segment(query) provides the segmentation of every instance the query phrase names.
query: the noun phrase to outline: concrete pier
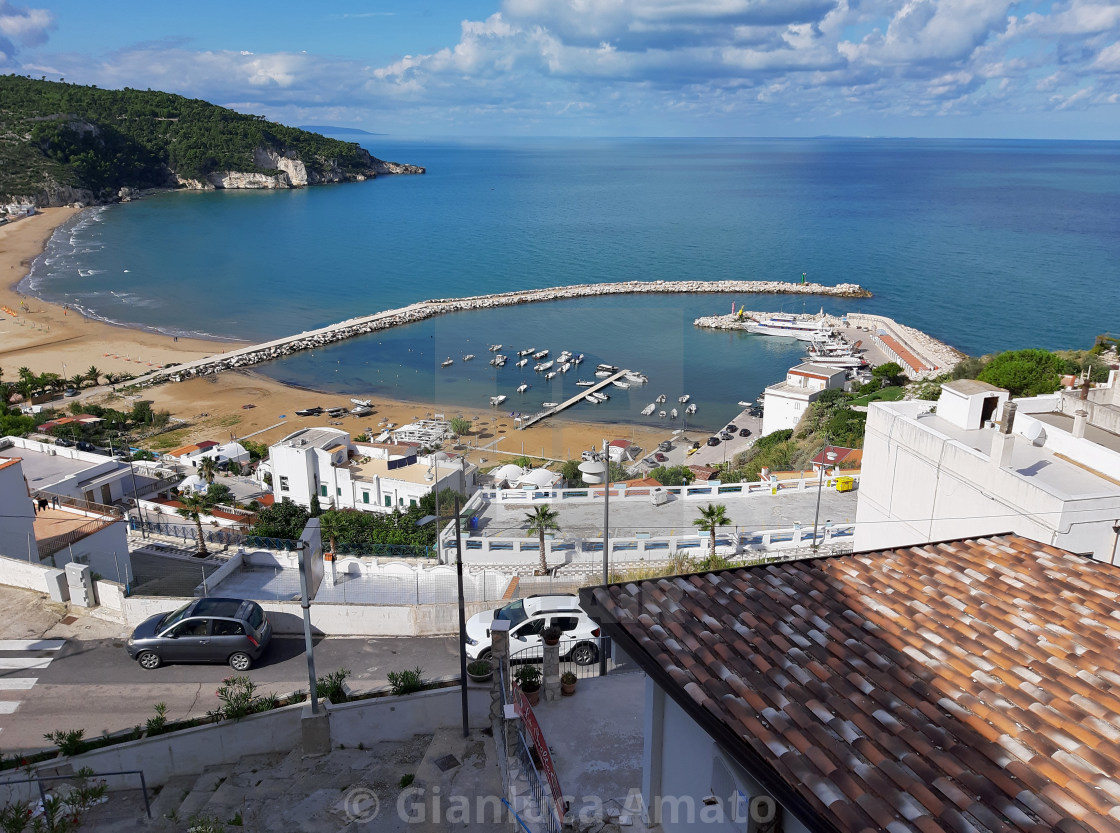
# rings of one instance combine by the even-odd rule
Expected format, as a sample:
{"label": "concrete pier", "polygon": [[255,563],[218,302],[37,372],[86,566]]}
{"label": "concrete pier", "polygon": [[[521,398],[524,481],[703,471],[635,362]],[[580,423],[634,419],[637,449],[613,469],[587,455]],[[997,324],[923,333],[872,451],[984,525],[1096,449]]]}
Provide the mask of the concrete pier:
{"label": "concrete pier", "polygon": [[582,388],[576,395],[552,408],[537,414],[524,421],[518,426],[518,430],[524,429],[551,416],[555,415],[585,399],[591,393],[597,392],[631,372],[627,369],[623,369],[593,386]]}
{"label": "concrete pier", "polygon": [[298,352],[389,328],[413,323],[442,314],[538,302],[605,295],[710,293],[826,295],[840,297],[870,297],[870,292],[856,284],[844,283],[833,285],[789,283],[777,281],[630,281],[617,283],[587,284],[456,298],[434,299],[347,320],[321,328],[254,345],[237,348],[224,353],[160,369],[133,380],[133,384],[148,384],[210,374],[266,362]]}

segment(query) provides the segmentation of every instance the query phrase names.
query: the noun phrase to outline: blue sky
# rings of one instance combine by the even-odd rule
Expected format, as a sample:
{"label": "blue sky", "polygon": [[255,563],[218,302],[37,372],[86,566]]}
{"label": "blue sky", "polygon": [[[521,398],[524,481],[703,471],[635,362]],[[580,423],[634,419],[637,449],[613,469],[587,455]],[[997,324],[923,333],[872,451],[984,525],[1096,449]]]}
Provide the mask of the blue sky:
{"label": "blue sky", "polygon": [[1115,139],[1120,137],[1120,2],[1113,0],[649,0],[459,0],[455,2],[247,2],[200,0],[182,6],[133,0],[0,0],[0,70],[102,86],[165,89],[289,123],[342,125],[403,136],[804,136],[819,135]]}

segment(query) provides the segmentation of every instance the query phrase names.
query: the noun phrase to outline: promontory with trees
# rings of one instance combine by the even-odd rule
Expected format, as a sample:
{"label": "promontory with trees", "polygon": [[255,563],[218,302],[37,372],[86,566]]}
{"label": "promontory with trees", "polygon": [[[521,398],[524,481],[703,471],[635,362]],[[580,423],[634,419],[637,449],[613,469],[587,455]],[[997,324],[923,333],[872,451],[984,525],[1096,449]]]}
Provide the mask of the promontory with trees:
{"label": "promontory with trees", "polygon": [[357,181],[388,173],[424,173],[423,168],[378,160],[357,144],[268,121],[261,116],[244,114],[204,101],[152,90],[115,90],[3,74],[0,78],[0,203],[23,202],[40,206],[113,201],[138,189],[161,187],[218,188],[284,188],[326,182]]}

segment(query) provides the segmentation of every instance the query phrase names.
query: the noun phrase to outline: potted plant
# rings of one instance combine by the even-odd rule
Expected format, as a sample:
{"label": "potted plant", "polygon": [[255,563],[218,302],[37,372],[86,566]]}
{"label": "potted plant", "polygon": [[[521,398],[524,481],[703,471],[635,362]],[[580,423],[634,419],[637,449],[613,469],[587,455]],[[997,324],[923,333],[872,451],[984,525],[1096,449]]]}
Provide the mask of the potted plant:
{"label": "potted plant", "polygon": [[561,688],[561,692],[563,696],[572,696],[575,692],[577,677],[572,671],[566,671],[560,676]]}
{"label": "potted plant", "polygon": [[545,645],[553,646],[558,645],[563,632],[559,627],[553,626],[545,628],[542,632],[542,638]]}
{"label": "potted plant", "polygon": [[518,686],[524,694],[530,705],[535,706],[539,701],[539,692],[541,685],[541,671],[539,667],[531,664],[519,666],[515,672],[514,677]]}
{"label": "potted plant", "polygon": [[493,667],[489,659],[477,659],[467,664],[467,675],[472,682],[479,683],[484,683],[490,680],[493,674]]}

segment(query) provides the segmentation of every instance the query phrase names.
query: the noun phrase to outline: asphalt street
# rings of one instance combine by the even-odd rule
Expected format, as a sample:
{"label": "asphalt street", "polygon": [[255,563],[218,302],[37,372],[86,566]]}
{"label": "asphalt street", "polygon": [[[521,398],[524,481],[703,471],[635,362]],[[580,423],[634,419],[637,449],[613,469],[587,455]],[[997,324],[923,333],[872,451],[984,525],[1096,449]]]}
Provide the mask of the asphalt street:
{"label": "asphalt street", "polygon": [[[154,714],[155,703],[166,703],[170,720],[202,716],[220,703],[214,692],[223,679],[235,673],[226,665],[167,665],[147,672],[127,656],[122,638],[85,640],[67,639],[58,646],[52,643],[0,641],[0,753],[5,754],[48,746],[43,734],[60,729],[84,729],[86,739],[144,724]],[[314,659],[317,677],[345,667],[352,672],[347,682],[358,691],[386,685],[388,672],[420,667],[425,678],[436,678],[459,673],[455,638],[400,637],[396,638],[321,638],[315,641]],[[277,637],[248,675],[263,693],[308,690],[309,681],[303,638]]]}

